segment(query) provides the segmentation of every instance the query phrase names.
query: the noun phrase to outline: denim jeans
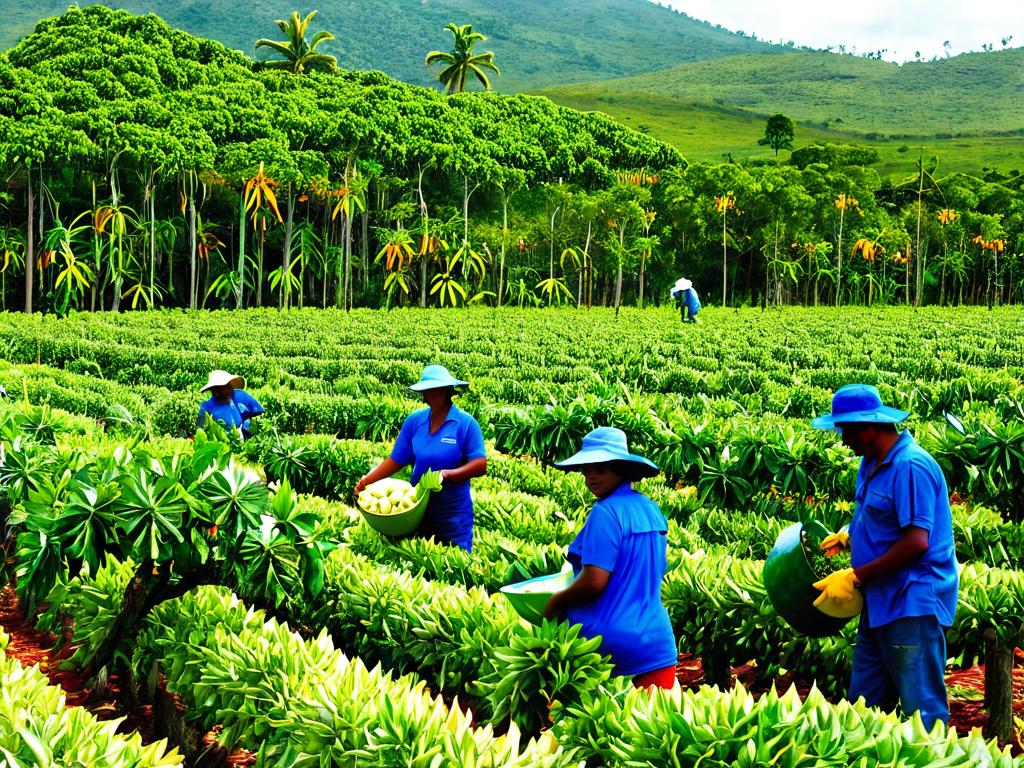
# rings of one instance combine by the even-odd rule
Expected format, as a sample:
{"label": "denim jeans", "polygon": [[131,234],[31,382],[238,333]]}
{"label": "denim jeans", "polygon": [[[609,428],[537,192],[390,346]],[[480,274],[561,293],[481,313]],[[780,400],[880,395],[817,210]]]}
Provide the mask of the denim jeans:
{"label": "denim jeans", "polygon": [[849,698],[852,702],[863,695],[867,704],[888,711],[894,710],[898,704],[907,716],[919,711],[925,727],[931,729],[937,719],[948,725],[949,713],[945,682],[946,646],[944,630],[934,616],[904,618],[874,629],[868,628],[866,614],[861,620],[855,648]]}

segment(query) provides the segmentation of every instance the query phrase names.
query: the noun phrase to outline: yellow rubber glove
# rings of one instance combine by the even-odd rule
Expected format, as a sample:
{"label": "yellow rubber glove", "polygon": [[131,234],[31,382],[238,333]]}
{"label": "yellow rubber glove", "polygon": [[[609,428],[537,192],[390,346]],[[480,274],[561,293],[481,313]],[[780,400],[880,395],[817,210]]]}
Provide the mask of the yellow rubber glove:
{"label": "yellow rubber glove", "polygon": [[826,550],[830,556],[844,550],[849,550],[850,546],[850,535],[845,531],[829,534],[823,541],[820,546],[822,550]]}
{"label": "yellow rubber glove", "polygon": [[840,602],[844,602],[853,598],[855,588],[860,583],[855,574],[853,568],[847,568],[833,573],[821,580],[813,584],[814,588],[821,590],[822,594],[813,602],[815,606],[819,605],[827,599],[831,599]]}

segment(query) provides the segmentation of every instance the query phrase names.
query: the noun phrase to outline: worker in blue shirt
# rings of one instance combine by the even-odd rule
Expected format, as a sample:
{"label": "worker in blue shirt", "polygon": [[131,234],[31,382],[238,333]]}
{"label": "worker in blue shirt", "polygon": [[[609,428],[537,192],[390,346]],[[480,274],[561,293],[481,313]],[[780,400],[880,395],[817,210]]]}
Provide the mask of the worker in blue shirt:
{"label": "worker in blue shirt", "polygon": [[414,412],[405,419],[390,456],[357,482],[355,489],[356,496],[368,485],[391,476],[407,465],[412,465],[411,482],[415,485],[426,471],[441,471],[443,488],[431,496],[421,525],[414,535],[425,538],[434,537],[436,541],[471,551],[474,516],[469,481],[486,473],[487,464],[485,447],[481,428],[474,418],[454,405],[453,399],[458,387],[468,386],[467,382],[455,379],[443,366],[429,365],[423,371],[420,381],[408,388],[420,394],[428,407]]}
{"label": "worker in blue shirt", "polygon": [[679,278],[670,291],[670,295],[679,303],[681,319],[684,322],[697,323],[697,316],[701,308],[699,299],[691,281],[685,278]]}
{"label": "worker in blue shirt", "polygon": [[845,445],[862,458],[856,483],[856,506],[849,529],[826,537],[821,546],[827,550],[850,548],[852,567],[835,572],[815,585],[823,595],[839,601],[850,599],[858,586],[863,592],[865,607],[861,616],[855,649],[849,699],[865,698],[867,704],[892,711],[898,703],[907,716],[917,711],[929,730],[937,720],[947,724],[949,716],[945,679],[946,647],[944,629],[952,625],[957,603],[958,577],[947,483],[937,462],[917,444],[909,431],[898,432],[896,426],[910,414],[884,405],[875,386],[854,383],[840,388],[832,399],[832,413],[813,420],[815,429],[836,429]]}
{"label": "worker in blue shirt", "polygon": [[571,623],[582,625],[581,634],[588,637],[602,636],[601,651],[610,655],[617,675],[631,676],[636,686],[672,688],[676,680],[677,646],[668,614],[661,600],[661,587],[667,560],[667,522],[656,503],[632,488],[632,482],[658,474],[653,462],[629,452],[625,433],[615,428],[601,427],[584,436],[581,451],[555,465],[564,471],[581,471],[589,489],[598,499],[568,551],[567,558],[572,565],[575,579],[568,588],[553,595],[545,607],[545,617],[562,616]]}
{"label": "worker in blue shirt", "polygon": [[209,374],[207,383],[200,391],[205,392],[210,391],[210,397],[199,406],[198,427],[203,429],[208,418],[218,422],[227,429],[239,429],[244,440],[250,435],[251,419],[263,413],[264,409],[254,397],[245,391],[245,381],[243,377],[234,375],[222,370],[214,370]]}

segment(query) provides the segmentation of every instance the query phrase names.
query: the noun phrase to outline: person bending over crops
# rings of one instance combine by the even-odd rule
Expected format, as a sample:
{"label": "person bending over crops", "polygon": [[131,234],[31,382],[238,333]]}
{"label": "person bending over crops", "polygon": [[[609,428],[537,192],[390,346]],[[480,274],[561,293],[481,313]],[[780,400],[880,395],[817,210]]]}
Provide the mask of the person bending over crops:
{"label": "person bending over crops", "polygon": [[222,370],[214,370],[209,374],[207,383],[200,391],[210,393],[209,399],[200,404],[198,419],[198,427],[202,429],[210,418],[228,429],[239,429],[244,440],[250,435],[251,419],[263,413],[264,409],[254,397],[245,391],[245,381],[243,377],[234,375]]}
{"label": "person bending over crops", "polygon": [[670,291],[670,295],[676,300],[679,306],[681,318],[682,322],[696,323],[698,314],[701,308],[699,299],[691,281],[685,278],[679,278]]}
{"label": "person bending over crops", "polygon": [[676,679],[677,648],[669,616],[661,600],[661,586],[667,559],[667,521],[654,501],[633,489],[631,482],[656,475],[659,469],[650,461],[628,451],[626,434],[617,428],[601,427],[584,436],[581,451],[555,465],[565,471],[581,471],[591,492],[598,498],[579,534],[569,547],[567,556],[576,578],[568,588],[552,595],[545,609],[545,617],[562,616],[571,623],[582,625],[582,636],[602,636],[601,652],[610,654],[617,674],[631,676],[638,687],[672,688]]}
{"label": "person bending over crops", "polygon": [[832,413],[813,420],[816,429],[836,429],[845,445],[862,458],[856,482],[856,506],[849,530],[826,537],[821,548],[831,551],[850,548],[852,567],[834,572],[815,585],[825,595],[839,601],[852,599],[854,587],[861,586],[865,600],[856,640],[849,699],[864,697],[868,705],[890,710],[898,704],[907,715],[917,711],[929,730],[937,719],[947,724],[949,715],[945,680],[946,647],[944,629],[952,624],[957,603],[958,577],[947,483],[936,461],[916,443],[909,431],[899,432],[896,426],[910,414],[883,405],[876,387],[856,383],[838,389],[832,400]]}
{"label": "person bending over crops", "polygon": [[471,552],[474,515],[469,483],[470,479],[485,475],[487,466],[486,453],[481,428],[474,418],[454,405],[453,399],[458,387],[468,386],[467,382],[454,379],[444,366],[432,365],[425,367],[420,380],[408,389],[420,393],[428,407],[415,412],[405,419],[390,456],[357,482],[355,489],[356,496],[368,485],[392,475],[407,465],[413,465],[411,481],[415,486],[423,474],[430,470],[442,472],[442,489],[431,496],[421,525],[414,535],[426,538],[433,536],[438,542],[458,546]]}

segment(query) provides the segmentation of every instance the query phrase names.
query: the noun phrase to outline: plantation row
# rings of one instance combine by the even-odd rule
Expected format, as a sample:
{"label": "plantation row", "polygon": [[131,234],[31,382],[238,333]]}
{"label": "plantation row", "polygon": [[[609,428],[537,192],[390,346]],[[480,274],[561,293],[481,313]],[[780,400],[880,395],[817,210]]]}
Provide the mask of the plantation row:
{"label": "plantation row", "polygon": [[[673,556],[676,569],[666,578],[666,599],[679,639],[689,647],[703,647],[709,663],[725,648],[733,649],[732,662],[755,657],[767,661],[763,672],[769,680],[774,674],[772,649],[786,648],[793,643],[787,626],[769,609],[764,616],[765,599],[758,562],[712,552],[703,557]],[[496,494],[489,499],[485,491],[481,503],[481,529],[474,555],[419,541],[386,545],[363,526],[352,529],[352,535],[341,535],[341,528],[351,528],[356,519],[351,512],[311,510],[275,499],[274,511],[292,521],[321,519],[328,525],[332,539],[340,535],[352,552],[444,580],[497,588],[504,573],[516,563],[530,576],[550,571],[561,555],[560,546],[544,531],[542,501],[522,494],[512,500],[521,505],[533,502],[532,508],[520,511],[519,530],[526,529],[526,540],[518,543],[507,530],[496,536],[490,533],[489,519],[507,520]],[[980,634],[970,630],[1005,619],[1008,632],[1015,633],[1013,618],[1021,605],[1022,586],[1014,573],[980,570],[975,591],[969,573],[964,574],[964,600],[969,609],[960,613],[963,639],[951,643],[954,654],[969,660],[979,653]],[[265,536],[246,549],[247,569],[244,577],[235,576],[235,582],[280,606],[298,579],[298,555],[277,542],[277,552],[271,551],[272,540]],[[1019,529],[1004,525],[990,514],[989,525],[970,530],[958,521],[958,543],[962,548],[986,541],[982,552],[1019,562]],[[719,513],[708,530],[720,542],[767,547],[779,521],[767,516],[759,523]],[[691,508],[686,530],[674,525],[669,536],[674,549],[694,551],[708,543],[693,531],[694,517],[707,519],[709,511],[693,508],[693,495],[663,491],[661,501],[668,514],[680,515],[672,500]],[[45,528],[55,539],[62,530],[80,531],[87,524],[85,540],[105,541],[111,537],[95,511],[78,502],[65,508],[61,528]],[[29,467],[37,473],[60,468],[36,455],[17,453],[15,445],[8,455],[5,471],[12,489],[42,482],[38,474],[27,474]],[[807,649],[793,656],[802,660],[801,669],[830,689],[845,675],[843,655],[831,647],[820,669],[815,669],[812,652]],[[40,551],[25,544],[18,549],[19,573],[33,578],[22,587],[22,594],[34,604],[49,586],[44,573],[32,569],[40,560]],[[26,507],[29,512],[54,505],[53,489],[33,492]],[[358,446],[350,466],[364,468],[381,446]],[[580,521],[584,508],[577,502],[557,537],[565,540]],[[980,598],[994,599],[995,587],[1004,583],[1010,604],[984,609]],[[272,476],[279,471],[294,478],[295,463],[283,464],[271,458],[266,467]],[[372,580],[363,572],[348,588],[347,599],[364,591]],[[715,571],[734,573],[734,580],[723,582],[714,578]],[[506,607],[499,624],[508,627],[511,617]],[[556,494],[563,498],[579,492],[578,487]],[[540,521],[536,535],[528,530],[532,520]],[[724,632],[738,635],[727,643],[720,640]],[[721,607],[731,601],[739,610],[723,611]],[[278,575],[264,584],[261,577],[276,571]],[[843,522],[841,511],[831,512],[837,524]],[[366,615],[354,606],[347,612],[353,616]],[[354,632],[353,641],[374,643]],[[345,599],[339,595],[327,603],[334,606]],[[976,523],[983,514],[975,511],[969,521]],[[30,530],[42,524],[29,516]],[[402,636],[397,629],[385,633],[386,637]],[[472,679],[458,680],[460,689],[470,684]],[[335,618],[320,616],[329,627]],[[183,571],[186,558],[181,558],[177,567]],[[421,656],[414,652],[408,663]],[[374,657],[382,650],[374,646]],[[765,624],[757,626],[758,615]]]}
{"label": "plantation row", "polygon": [[[592,395],[572,402],[568,406],[520,408],[495,406],[479,411],[468,404],[499,449],[534,456],[546,462],[569,453],[589,429],[606,423],[628,430],[634,445],[660,464],[667,480],[696,486],[701,499],[730,508],[741,504],[755,492],[774,488],[782,494],[811,494],[850,498],[856,473],[856,461],[833,434],[811,431],[807,419],[768,416],[753,420],[738,413],[690,415],[659,396],[634,396],[625,401],[602,401]],[[1024,506],[1021,498],[1024,431],[1020,401],[1006,397],[996,409],[980,404],[962,419],[972,433],[963,436],[941,422],[914,425],[916,438],[937,457],[944,469],[951,489],[1018,519]],[[100,419],[117,428],[139,428],[152,433],[184,434],[193,431],[198,405],[163,388],[121,385],[35,365],[0,369],[0,383],[13,393],[22,388],[31,399]],[[254,392],[270,413],[267,421],[288,434],[329,431],[345,438],[380,440],[392,437],[415,404],[408,398],[309,396],[253,388]],[[303,479],[302,490],[337,496],[353,478],[329,465],[346,460],[333,456],[327,437],[317,440],[320,449],[308,455],[287,440],[274,438],[263,424],[256,432],[280,444],[284,462],[290,449],[296,451],[295,462],[316,464],[319,471]],[[380,447],[378,458],[387,454],[387,447]]]}
{"label": "plantation row", "polygon": [[[220,723],[222,743],[261,746],[260,765],[313,764],[325,750],[333,765],[356,757],[382,759],[389,749],[406,758],[477,755],[481,765],[563,765],[567,756],[549,738],[521,747],[515,731],[496,740],[487,728],[468,728],[468,718],[430,698],[412,678],[398,680],[367,670],[355,657],[398,671],[416,671],[452,693],[469,691],[496,722],[510,716],[527,734],[545,724],[552,699],[561,702],[554,717],[561,747],[575,758],[600,756],[612,765],[626,765],[652,750],[681,724],[673,718],[641,725],[649,705],[632,694],[621,697],[622,684],[610,680],[610,666],[596,654],[593,641],[582,641],[565,624],[526,630],[502,599],[382,566],[390,560],[387,546],[369,560],[342,546],[327,558],[322,595],[312,600],[274,599],[271,570],[238,585],[285,608],[297,621],[327,628],[349,656],[341,656],[324,636],[304,641],[275,622],[241,608],[233,598],[211,592],[190,593],[181,602],[163,604],[148,619],[136,647],[122,647],[143,679],[154,662],[163,669],[172,689],[184,696],[193,717],[207,726]],[[773,659],[780,652],[799,661],[798,670],[819,674],[826,685],[841,674],[845,640],[783,643],[783,626],[767,614],[755,562],[710,554],[686,555],[666,581],[666,600],[683,644],[736,648],[737,656]],[[836,709],[812,695],[803,706],[790,695],[781,703],[769,696],[755,707],[769,706],[768,723],[776,716],[788,721],[802,711],[842,723],[839,744],[827,748],[904,756],[905,765],[925,765],[941,756],[1010,766],[1009,760],[973,739],[928,738],[897,720],[841,703]],[[118,565],[107,548],[105,564],[63,586],[56,585],[47,615],[51,621],[64,611],[75,617],[76,659],[88,665],[88,656],[102,646],[117,618],[111,614],[133,576],[144,571],[130,562]],[[746,717],[743,692],[657,695],[658,707],[687,712],[678,755],[718,740],[714,753],[728,765],[748,749],[747,738],[732,743],[708,724]],[[13,449],[31,436],[42,440],[36,458],[52,452],[43,445],[55,438],[61,447],[51,459],[79,467],[98,437],[85,422],[28,409],[7,416],[3,435]],[[285,528],[303,522],[335,529],[353,527],[351,513],[317,499],[297,500],[283,486],[266,506],[275,525],[243,536],[249,542],[254,535],[278,553],[270,555],[279,574],[289,561],[298,567],[293,547],[280,539]],[[74,542],[95,547],[99,541],[116,547],[116,552],[149,558],[148,546],[117,544],[119,522],[94,508],[90,517],[80,504],[63,504],[64,513],[44,524],[60,540],[62,526],[78,531]],[[27,445],[5,458],[4,485],[9,495],[20,478],[22,492],[37,510],[50,491],[30,467],[54,471],[53,462],[33,461]],[[1002,591],[1017,601],[1006,607],[1012,618],[1021,615],[1021,579],[984,568],[964,571],[965,594],[993,598]],[[213,511],[234,499],[255,501],[250,485],[223,488],[214,478],[228,478],[230,466],[215,462],[197,487]],[[167,440],[138,455],[138,465],[197,466],[184,444]],[[117,467],[135,461],[112,441],[99,440],[99,453],[94,459],[117,484],[134,482],[131,470],[118,480]],[[753,745],[774,754],[785,753],[767,728]],[[39,560],[19,537],[18,571]],[[794,733],[788,751],[813,754],[815,744]],[[867,746],[863,718],[885,731]],[[212,444],[196,441],[195,454],[224,454]],[[82,469],[69,482],[68,499],[78,498],[74,485],[86,482]],[[621,709],[622,726],[606,727],[607,712]],[[537,482],[539,469],[525,464],[526,483]],[[613,702],[600,695],[603,685],[621,691]],[[986,618],[976,614],[964,620],[975,628]],[[285,730],[272,725],[286,720],[295,726]],[[259,560],[251,549],[245,555],[254,566]],[[24,581],[18,581],[23,596],[32,593]]]}

